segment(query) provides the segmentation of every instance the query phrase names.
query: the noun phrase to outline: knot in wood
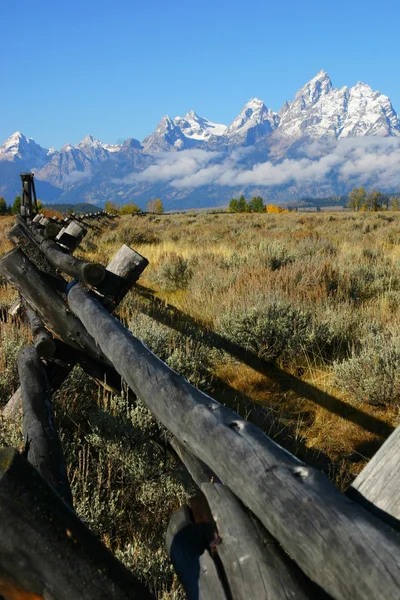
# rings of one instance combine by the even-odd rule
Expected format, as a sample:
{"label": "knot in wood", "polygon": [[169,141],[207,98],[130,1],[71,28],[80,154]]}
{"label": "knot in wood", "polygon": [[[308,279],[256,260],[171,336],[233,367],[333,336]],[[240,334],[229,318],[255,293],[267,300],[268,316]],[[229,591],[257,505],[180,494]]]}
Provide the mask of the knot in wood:
{"label": "knot in wood", "polygon": [[293,475],[298,478],[303,480],[307,478],[310,474],[310,469],[306,466],[298,466],[293,469]]}

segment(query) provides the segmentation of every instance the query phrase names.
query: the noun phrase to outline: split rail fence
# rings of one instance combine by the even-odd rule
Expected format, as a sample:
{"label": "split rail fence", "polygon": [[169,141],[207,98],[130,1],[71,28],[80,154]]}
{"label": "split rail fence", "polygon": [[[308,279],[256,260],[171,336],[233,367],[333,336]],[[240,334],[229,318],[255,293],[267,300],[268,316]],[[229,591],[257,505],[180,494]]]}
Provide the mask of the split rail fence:
{"label": "split rail fence", "polygon": [[[113,316],[113,312],[146,267],[149,261],[125,244],[106,267],[76,258],[73,254],[89,227],[106,226],[114,216],[103,213],[68,218],[63,222],[48,219],[36,213],[33,175],[24,173],[21,212],[8,236],[16,248],[0,257],[0,274],[18,290],[23,310],[32,329],[34,346],[21,349],[18,359],[20,387],[3,410],[4,418],[12,418],[23,404],[24,456],[12,448],[0,449],[0,593],[5,598],[53,598],[58,600],[154,598],[153,594],[125,568],[76,516],[60,440],[54,422],[51,396],[77,363],[98,383],[119,392],[122,379],[171,433],[170,449],[178,455],[200,490],[195,500],[172,515],[166,535],[167,550],[189,600],[242,600],[328,598],[352,600],[400,599],[400,470],[399,466],[400,430],[394,432],[357,478],[345,496],[323,474],[299,461],[255,426],[193,386],[166,365]],[[73,278],[69,284],[61,273]]]}

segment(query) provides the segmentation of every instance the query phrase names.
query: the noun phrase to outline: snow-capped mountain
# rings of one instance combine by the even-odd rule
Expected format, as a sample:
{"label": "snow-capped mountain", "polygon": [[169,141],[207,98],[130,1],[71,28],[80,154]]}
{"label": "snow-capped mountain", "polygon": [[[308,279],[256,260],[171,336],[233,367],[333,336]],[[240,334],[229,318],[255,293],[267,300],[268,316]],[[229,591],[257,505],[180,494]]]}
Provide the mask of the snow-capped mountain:
{"label": "snow-capped mountain", "polygon": [[149,135],[142,141],[143,149],[145,153],[153,154],[162,151],[166,151],[173,150],[177,151],[187,146],[184,142],[188,140],[184,135],[179,127],[172,121],[168,115],[165,115],[161,120],[153,134]]}
{"label": "snow-capped mountain", "polygon": [[198,116],[192,109],[184,117],[176,116],[173,121],[176,126],[180,128],[181,132],[187,137],[194,140],[200,140],[204,141],[209,139],[211,135],[218,136],[222,136],[227,128],[226,125],[218,124],[214,123],[203,117]]}
{"label": "snow-capped mountain", "polygon": [[31,138],[26,137],[20,132],[18,131],[10,136],[0,147],[0,160],[4,160],[15,161],[28,164],[30,168],[39,168],[45,164],[54,150],[50,150],[43,148],[39,145]]}
{"label": "snow-capped mountain", "polygon": [[284,104],[279,114],[281,118],[279,126],[270,139],[270,145],[277,158],[299,139],[316,140],[338,139],[371,135],[380,136],[400,136],[400,121],[392,106],[388,97],[377,91],[373,91],[369,85],[360,82],[350,89],[346,86],[339,89],[334,89],[327,73],[322,70],[298,92],[292,102]]}
{"label": "snow-capped mountain", "polygon": [[[105,144],[89,135],[76,145],[67,144],[60,150],[46,149],[17,131],[0,146],[0,195],[7,197],[19,192],[19,172],[30,169],[35,172],[39,197],[45,200],[91,201],[98,202],[118,199],[122,202],[134,201],[144,205],[150,196],[161,196],[166,207],[180,207],[223,203],[235,193],[246,193],[252,189],[270,198],[298,197],[304,194],[342,194],[356,181],[382,185],[384,189],[400,189],[400,176],[396,167],[400,162],[400,120],[387,96],[360,82],[352,87],[334,88],[328,74],[322,70],[299,90],[292,101],[286,102],[277,113],[258,98],[250,99],[229,126],[215,123],[191,110],[183,117],[163,117],[154,132],[141,141],[130,139],[119,145]],[[363,162],[363,154],[374,145],[379,147],[379,160],[370,157]],[[372,169],[375,164],[379,166],[379,172]],[[366,138],[361,144],[357,138]]]}
{"label": "snow-capped mountain", "polygon": [[228,140],[231,145],[249,145],[253,144],[259,139],[268,135],[279,126],[280,118],[278,114],[266,107],[263,101],[256,98],[253,98],[245,105],[239,114],[225,131],[223,135]]}

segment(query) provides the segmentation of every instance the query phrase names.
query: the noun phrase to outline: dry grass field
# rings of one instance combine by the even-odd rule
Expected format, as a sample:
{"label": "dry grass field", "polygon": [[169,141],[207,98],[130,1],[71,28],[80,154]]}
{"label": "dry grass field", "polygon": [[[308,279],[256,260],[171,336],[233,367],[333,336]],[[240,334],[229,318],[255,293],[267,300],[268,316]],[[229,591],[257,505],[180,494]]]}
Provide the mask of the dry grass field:
{"label": "dry grass field", "polygon": [[[124,242],[145,256],[150,263],[135,289],[127,295],[118,311],[126,326],[167,363],[194,384],[258,424],[277,441],[304,460],[324,470],[344,490],[399,422],[400,392],[400,319],[398,309],[400,294],[400,213],[384,213],[278,214],[199,214],[122,217],[100,232],[91,229],[80,248],[81,255],[105,264]],[[131,407],[124,397],[112,397],[99,389],[76,369],[55,398],[56,415],[68,463],[78,513],[127,564],[150,583],[161,598],[180,598],[180,592],[163,549],[163,537],[170,512],[183,503],[192,489],[178,465],[165,451],[165,434],[140,402]],[[16,293],[0,281],[0,401],[3,406],[18,385],[15,360],[19,348],[30,339],[25,323],[7,318],[7,311]],[[20,423],[2,423],[0,443],[22,446]],[[6,217],[0,220],[0,252],[9,248],[5,235],[13,220]]]}

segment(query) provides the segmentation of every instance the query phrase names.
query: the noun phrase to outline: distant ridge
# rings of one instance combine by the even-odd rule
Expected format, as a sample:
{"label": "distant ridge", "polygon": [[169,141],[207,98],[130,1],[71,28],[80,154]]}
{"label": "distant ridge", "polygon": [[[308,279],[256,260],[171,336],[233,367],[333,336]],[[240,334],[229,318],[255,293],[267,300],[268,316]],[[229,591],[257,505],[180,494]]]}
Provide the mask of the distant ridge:
{"label": "distant ridge", "polygon": [[328,74],[322,69],[276,112],[258,98],[251,98],[230,125],[216,124],[191,110],[183,117],[164,116],[155,130],[141,142],[132,138],[115,145],[105,144],[88,134],[78,145],[67,144],[60,150],[46,149],[17,131],[0,146],[0,194],[10,202],[19,191],[19,171],[33,170],[36,176],[38,195],[45,201],[67,203],[86,202],[103,205],[108,200],[120,203],[135,202],[144,209],[149,198],[161,197],[167,210],[223,205],[234,195],[260,194],[269,201],[290,201],[306,196],[326,197],[345,194],[355,185],[379,187],[388,192],[400,189],[400,120],[387,96],[360,81],[352,87],[334,88]]}

